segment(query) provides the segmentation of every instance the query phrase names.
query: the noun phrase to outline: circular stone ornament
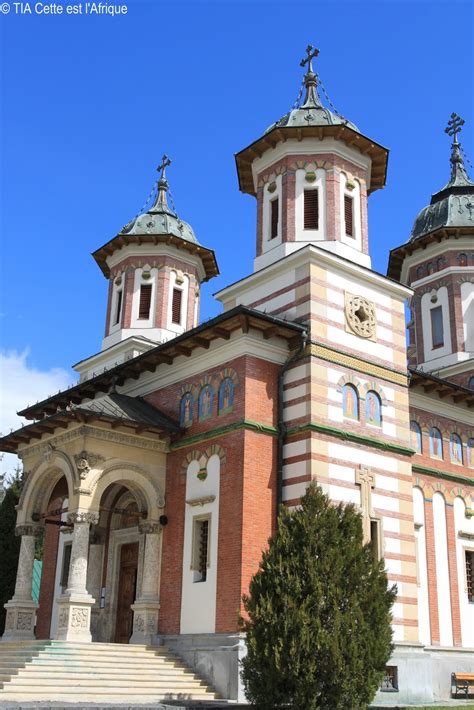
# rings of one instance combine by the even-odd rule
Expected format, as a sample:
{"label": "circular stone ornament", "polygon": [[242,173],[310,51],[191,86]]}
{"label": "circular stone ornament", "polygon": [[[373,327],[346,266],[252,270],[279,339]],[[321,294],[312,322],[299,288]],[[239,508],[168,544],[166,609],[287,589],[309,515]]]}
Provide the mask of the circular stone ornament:
{"label": "circular stone ornament", "polygon": [[361,296],[346,293],[346,299],[345,312],[347,324],[350,330],[360,337],[375,339],[376,331],[376,313],[374,303]]}

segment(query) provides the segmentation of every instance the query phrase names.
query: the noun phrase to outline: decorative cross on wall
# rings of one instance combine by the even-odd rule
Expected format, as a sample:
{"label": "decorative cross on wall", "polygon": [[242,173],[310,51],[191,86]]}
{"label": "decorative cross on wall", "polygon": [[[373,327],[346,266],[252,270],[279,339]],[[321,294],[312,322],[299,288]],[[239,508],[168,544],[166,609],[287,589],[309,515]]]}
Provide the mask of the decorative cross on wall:
{"label": "decorative cross on wall", "polygon": [[448,125],[445,130],[448,135],[453,136],[453,140],[456,144],[457,140],[457,135],[461,130],[465,122],[462,118],[455,113],[452,113],[449,122],[448,120]]}
{"label": "decorative cross on wall", "polygon": [[360,465],[359,469],[356,470],[356,483],[360,485],[361,489],[361,507],[364,538],[364,542],[370,541],[371,534],[370,525],[371,516],[373,516],[372,506],[371,491],[375,484],[375,475],[368,466]]}
{"label": "decorative cross on wall", "polygon": [[162,163],[157,167],[157,171],[159,172],[161,171],[160,179],[165,179],[165,174],[166,168],[167,166],[171,165],[171,161],[165,153],[162,158]]}
{"label": "decorative cross on wall", "polygon": [[310,44],[306,48],[307,57],[301,60],[300,65],[301,67],[305,67],[306,64],[308,64],[308,72],[313,73],[312,62],[313,58],[317,57],[319,54],[319,49],[315,48]]}

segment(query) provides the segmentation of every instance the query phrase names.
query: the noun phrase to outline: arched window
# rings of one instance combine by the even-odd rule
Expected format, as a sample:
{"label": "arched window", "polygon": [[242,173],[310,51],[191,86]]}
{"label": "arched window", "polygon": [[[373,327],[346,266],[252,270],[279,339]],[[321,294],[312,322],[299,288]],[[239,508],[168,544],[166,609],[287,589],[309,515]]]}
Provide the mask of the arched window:
{"label": "arched window", "polygon": [[359,420],[359,398],[357,390],[355,386],[351,384],[347,384],[343,386],[343,416],[349,418]]}
{"label": "arched window", "polygon": [[378,394],[374,391],[368,391],[366,395],[365,402],[365,419],[367,424],[378,426],[381,426],[382,422],[382,405],[381,400]]}
{"label": "arched window", "polygon": [[222,381],[219,388],[219,414],[223,414],[232,411],[233,407],[234,399],[234,383],[230,377],[225,377]]}
{"label": "arched window", "polygon": [[210,385],[205,385],[201,390],[199,397],[199,420],[205,420],[211,418],[212,414],[213,400],[213,393],[212,389]]}
{"label": "arched window", "polygon": [[181,400],[180,405],[180,425],[184,427],[191,426],[193,417],[194,399],[191,393],[189,392],[184,394]]}
{"label": "arched window", "polygon": [[470,438],[467,443],[467,465],[472,468],[474,468],[474,438]]}
{"label": "arched window", "polygon": [[442,256],[438,258],[436,262],[437,271],[443,270],[446,260],[444,256]]}
{"label": "arched window", "polygon": [[435,263],[433,262],[429,262],[427,265],[427,273],[430,274],[434,273],[435,269]]}
{"label": "arched window", "polygon": [[416,275],[417,279],[421,279],[422,278],[424,274],[425,268],[423,265],[421,265],[417,267],[416,271]]}
{"label": "arched window", "polygon": [[443,445],[441,432],[435,427],[431,427],[429,434],[429,452],[431,457],[441,459],[443,458]]}
{"label": "arched window", "polygon": [[416,421],[412,420],[410,423],[411,441],[411,446],[417,453],[422,454],[422,434],[421,429],[419,425]]}
{"label": "arched window", "polygon": [[469,379],[468,384],[468,388],[474,390],[474,376],[471,376]]}
{"label": "arched window", "polygon": [[458,262],[459,266],[463,267],[468,265],[468,258],[466,253],[459,253],[457,257]]}
{"label": "arched window", "polygon": [[461,437],[457,434],[453,432],[450,438],[450,457],[451,463],[462,465],[463,461],[462,446],[462,442]]}

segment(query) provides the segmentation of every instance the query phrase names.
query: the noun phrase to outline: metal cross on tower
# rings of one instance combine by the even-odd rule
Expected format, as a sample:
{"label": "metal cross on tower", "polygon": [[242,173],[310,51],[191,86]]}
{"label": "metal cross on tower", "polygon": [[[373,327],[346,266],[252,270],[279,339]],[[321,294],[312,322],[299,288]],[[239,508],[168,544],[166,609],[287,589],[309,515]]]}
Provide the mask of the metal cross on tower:
{"label": "metal cross on tower", "polygon": [[460,131],[465,122],[462,118],[455,113],[452,113],[449,122],[448,120],[448,125],[445,130],[448,135],[453,136],[453,142],[457,144],[457,135]]}
{"label": "metal cross on tower", "polygon": [[300,65],[301,67],[305,67],[306,64],[308,64],[308,72],[313,74],[312,60],[319,55],[319,49],[315,48],[310,44],[306,48],[307,57],[301,60]]}
{"label": "metal cross on tower", "polygon": [[161,171],[160,179],[162,180],[166,179],[165,176],[166,166],[167,168],[170,164],[171,166],[171,161],[165,153],[162,157],[162,163],[157,167],[157,171],[159,172]]}

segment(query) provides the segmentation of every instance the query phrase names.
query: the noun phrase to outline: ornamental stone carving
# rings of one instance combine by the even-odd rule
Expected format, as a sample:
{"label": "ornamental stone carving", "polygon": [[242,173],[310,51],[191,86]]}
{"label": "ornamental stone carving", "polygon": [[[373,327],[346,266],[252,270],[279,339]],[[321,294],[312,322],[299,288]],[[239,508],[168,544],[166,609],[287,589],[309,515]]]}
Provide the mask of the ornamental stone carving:
{"label": "ornamental stone carving", "polygon": [[142,534],[159,534],[162,532],[162,528],[161,524],[157,523],[149,522],[143,522],[139,524],[139,532]]}
{"label": "ornamental stone carving", "polygon": [[134,630],[140,633],[143,633],[145,629],[145,623],[143,615],[140,614],[136,614],[134,620]]}
{"label": "ornamental stone carving", "polygon": [[87,476],[92,468],[95,468],[101,462],[105,460],[103,456],[96,454],[83,450],[79,454],[75,454],[74,458],[79,475],[81,480],[84,480]]}
{"label": "ornamental stone carving", "polygon": [[59,613],[58,620],[58,627],[61,628],[66,628],[68,624],[69,613],[67,608],[62,608]]}
{"label": "ornamental stone carving", "polygon": [[155,614],[151,614],[148,616],[147,623],[147,631],[150,635],[151,634],[155,633],[157,628],[157,618]]}
{"label": "ornamental stone carving", "polygon": [[29,612],[18,612],[17,617],[17,624],[16,626],[17,630],[26,631],[30,631],[32,628],[33,614]]}
{"label": "ornamental stone carving", "polygon": [[76,607],[72,607],[71,614],[71,628],[88,628],[89,610],[86,608]]}
{"label": "ornamental stone carving", "polygon": [[376,340],[376,312],[374,303],[363,297],[345,292],[345,308],[346,330],[354,333],[360,337],[373,340]]}
{"label": "ornamental stone carving", "polygon": [[74,524],[87,523],[93,525],[97,525],[99,521],[99,513],[92,511],[87,512],[83,511],[78,511],[67,514],[68,522]]}
{"label": "ornamental stone carving", "polygon": [[20,525],[15,528],[15,536],[41,536],[43,529],[40,525],[35,525],[29,524],[31,525]]}

